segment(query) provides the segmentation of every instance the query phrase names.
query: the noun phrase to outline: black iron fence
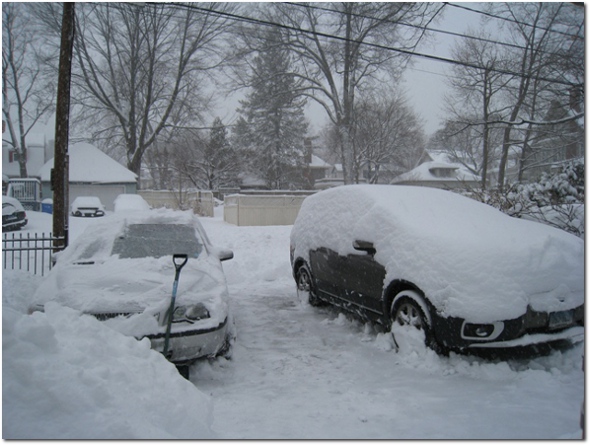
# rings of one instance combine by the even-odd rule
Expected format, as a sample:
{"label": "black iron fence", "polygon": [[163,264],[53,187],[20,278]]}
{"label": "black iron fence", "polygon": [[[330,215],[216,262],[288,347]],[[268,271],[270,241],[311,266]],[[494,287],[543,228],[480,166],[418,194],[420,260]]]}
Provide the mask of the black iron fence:
{"label": "black iron fence", "polygon": [[46,236],[45,233],[26,233],[26,237],[21,233],[3,233],[2,240],[2,255],[3,269],[10,269],[23,270],[38,275],[44,276],[53,267],[52,256],[55,241],[63,241],[63,238],[55,237],[50,233]]}

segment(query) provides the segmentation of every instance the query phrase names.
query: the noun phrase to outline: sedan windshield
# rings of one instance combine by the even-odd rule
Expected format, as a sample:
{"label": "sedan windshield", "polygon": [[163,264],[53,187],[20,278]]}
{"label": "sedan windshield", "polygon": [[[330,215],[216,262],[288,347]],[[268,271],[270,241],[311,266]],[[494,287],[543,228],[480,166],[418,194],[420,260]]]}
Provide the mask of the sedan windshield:
{"label": "sedan windshield", "polygon": [[192,258],[198,257],[204,247],[197,237],[195,228],[189,225],[165,224],[134,224],[128,226],[124,234],[116,238],[113,247],[112,254],[117,255],[121,258],[137,258],[152,257],[156,258],[176,254],[186,254]]}

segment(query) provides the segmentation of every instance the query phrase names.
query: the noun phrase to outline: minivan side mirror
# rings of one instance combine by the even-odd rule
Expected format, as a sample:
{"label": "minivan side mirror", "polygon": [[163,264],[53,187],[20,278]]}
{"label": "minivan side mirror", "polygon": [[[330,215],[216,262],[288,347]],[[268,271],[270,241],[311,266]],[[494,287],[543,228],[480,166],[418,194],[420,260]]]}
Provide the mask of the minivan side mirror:
{"label": "minivan side mirror", "polygon": [[373,243],[368,241],[359,240],[355,240],[354,242],[353,240],[353,247],[354,249],[359,251],[363,251],[370,255],[375,255],[376,251],[376,250]]}

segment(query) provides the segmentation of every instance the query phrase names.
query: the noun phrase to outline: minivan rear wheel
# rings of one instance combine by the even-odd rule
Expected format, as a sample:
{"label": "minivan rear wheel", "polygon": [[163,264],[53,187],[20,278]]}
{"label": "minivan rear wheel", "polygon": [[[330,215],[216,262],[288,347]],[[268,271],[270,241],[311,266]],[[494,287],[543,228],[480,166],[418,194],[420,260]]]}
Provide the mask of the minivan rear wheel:
{"label": "minivan rear wheel", "polygon": [[314,292],[312,283],[311,274],[306,265],[301,265],[297,270],[296,275],[297,291],[300,301],[308,301],[310,305],[314,306],[318,306],[322,305],[321,299],[318,299]]}

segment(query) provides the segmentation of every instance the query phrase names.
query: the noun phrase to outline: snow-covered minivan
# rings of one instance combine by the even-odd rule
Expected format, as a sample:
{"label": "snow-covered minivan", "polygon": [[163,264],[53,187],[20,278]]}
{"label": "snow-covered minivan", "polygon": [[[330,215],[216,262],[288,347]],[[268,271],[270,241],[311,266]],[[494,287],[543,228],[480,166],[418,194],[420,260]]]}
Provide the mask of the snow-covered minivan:
{"label": "snow-covered minivan", "polygon": [[583,339],[584,297],[584,240],[556,228],[510,217],[487,205],[448,191],[425,187],[374,185],[339,186],[305,198],[291,233],[291,263],[298,290],[314,305],[328,303],[357,314],[363,319],[381,324],[388,329],[396,324],[413,326],[423,331],[426,343],[437,351],[514,347],[549,343],[560,340],[574,341]]}

